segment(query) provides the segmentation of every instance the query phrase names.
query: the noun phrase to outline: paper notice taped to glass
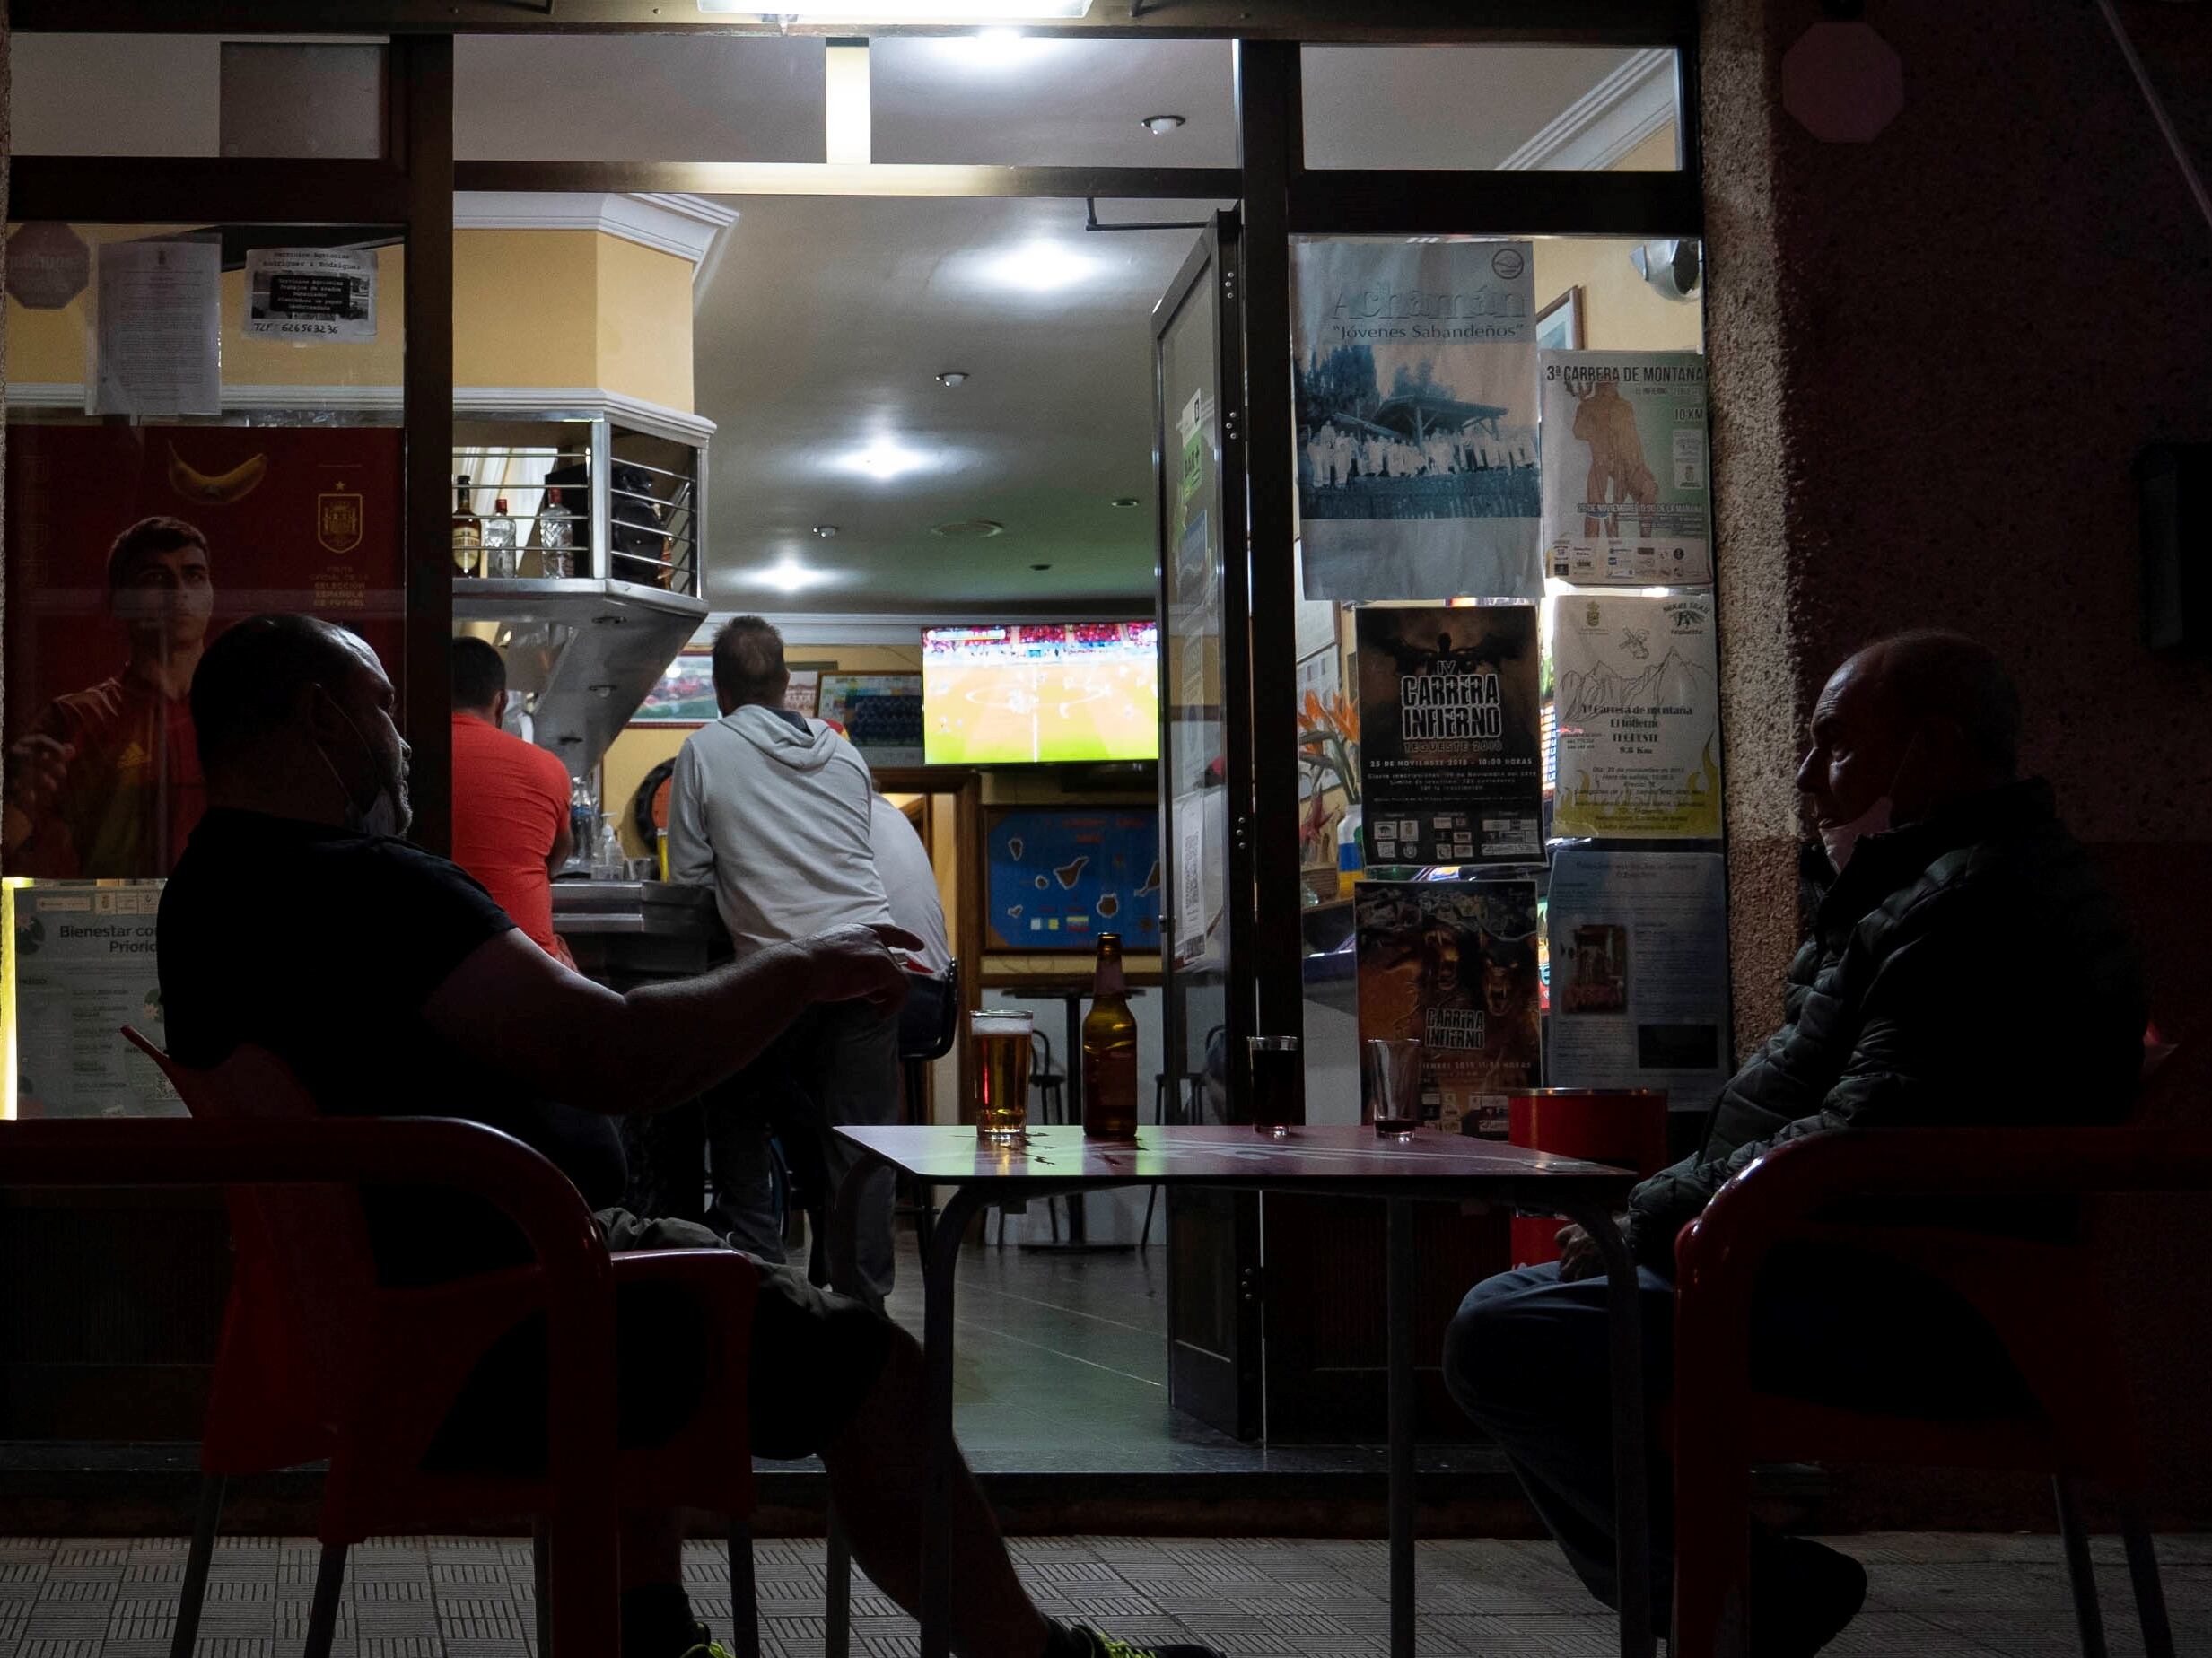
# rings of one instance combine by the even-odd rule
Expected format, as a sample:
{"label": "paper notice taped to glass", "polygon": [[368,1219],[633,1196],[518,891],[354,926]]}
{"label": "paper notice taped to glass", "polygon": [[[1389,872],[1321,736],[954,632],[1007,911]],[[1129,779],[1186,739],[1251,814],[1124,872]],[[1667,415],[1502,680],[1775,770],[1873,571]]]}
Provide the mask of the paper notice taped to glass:
{"label": "paper notice taped to glass", "polygon": [[160,1042],[165,1028],[154,943],[162,883],[9,883],[4,899],[12,952],[6,986],[11,999],[15,1114],[26,1118],[182,1116],[187,1111],[151,1060],[120,1037],[119,1027],[131,1025]]}
{"label": "paper notice taped to glass", "polygon": [[1546,911],[1552,1015],[1548,1022],[1546,1078],[1552,1086],[1664,1088],[1672,1110],[1701,1110],[1710,1105],[1729,1074],[1725,864],[1718,853],[1599,851],[1561,847],[1553,858]]}
{"label": "paper notice taped to glass", "polygon": [[372,341],[377,336],[377,255],[372,249],[254,249],[246,255],[246,313],[241,329],[247,337],[288,340],[302,343],[356,343]]}
{"label": "paper notice taped to glass", "polygon": [[1174,964],[1180,969],[1220,969],[1226,963],[1228,800],[1226,790],[1217,787],[1180,794],[1174,799]]}
{"label": "paper notice taped to glass", "polygon": [[97,249],[96,319],[88,413],[146,417],[220,414],[220,244],[212,240],[144,240],[102,243]]}

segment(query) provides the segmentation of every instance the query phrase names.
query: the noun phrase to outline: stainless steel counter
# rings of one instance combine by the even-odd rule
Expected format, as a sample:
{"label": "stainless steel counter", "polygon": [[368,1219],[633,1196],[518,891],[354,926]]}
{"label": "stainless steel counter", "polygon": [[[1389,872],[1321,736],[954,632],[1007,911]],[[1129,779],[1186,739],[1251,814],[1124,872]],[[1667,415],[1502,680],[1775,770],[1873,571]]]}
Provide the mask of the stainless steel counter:
{"label": "stainless steel counter", "polygon": [[552,886],[554,929],[567,942],[581,972],[618,990],[646,981],[689,976],[728,958],[731,950],[710,887],[657,881],[556,880]]}

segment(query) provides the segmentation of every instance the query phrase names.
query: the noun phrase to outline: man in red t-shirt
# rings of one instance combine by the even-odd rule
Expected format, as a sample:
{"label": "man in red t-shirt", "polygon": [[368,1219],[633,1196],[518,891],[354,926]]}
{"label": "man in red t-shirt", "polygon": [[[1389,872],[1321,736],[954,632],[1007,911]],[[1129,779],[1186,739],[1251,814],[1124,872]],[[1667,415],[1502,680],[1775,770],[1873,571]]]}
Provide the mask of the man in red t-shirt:
{"label": "man in red t-shirt", "polygon": [[570,813],[572,779],[556,756],[501,729],[507,701],[505,668],[498,650],[484,640],[463,636],[452,641],[452,859],[482,885],[521,931],[554,957],[573,967],[571,954],[552,929],[551,874],[567,862],[574,851]]}
{"label": "man in red t-shirt", "polygon": [[122,671],[81,691],[56,697],[7,753],[4,846],[8,874],[52,877],[145,878],[167,876],[205,808],[205,792],[187,696],[205,646],[214,598],[207,544],[200,529],[181,519],[156,515],[122,531],[109,549],[107,570],[109,611],[125,629],[129,654]]}

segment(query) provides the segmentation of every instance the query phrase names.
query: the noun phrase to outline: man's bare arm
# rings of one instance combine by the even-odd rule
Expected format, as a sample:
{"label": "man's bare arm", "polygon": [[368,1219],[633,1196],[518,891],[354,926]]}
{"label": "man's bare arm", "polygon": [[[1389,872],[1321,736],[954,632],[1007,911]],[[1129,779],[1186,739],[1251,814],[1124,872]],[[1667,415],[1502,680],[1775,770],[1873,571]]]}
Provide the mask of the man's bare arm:
{"label": "man's bare arm", "polygon": [[892,950],[919,944],[894,928],[847,927],[800,942],[765,947],[731,964],[695,978],[643,986],[624,996],[586,979],[545,954],[518,929],[478,946],[433,993],[423,1010],[432,1026],[472,1058],[547,1098],[614,1115],[661,1109],[687,1099],[745,1066],[813,1002],[861,999],[890,1008],[903,1000],[907,985]]}

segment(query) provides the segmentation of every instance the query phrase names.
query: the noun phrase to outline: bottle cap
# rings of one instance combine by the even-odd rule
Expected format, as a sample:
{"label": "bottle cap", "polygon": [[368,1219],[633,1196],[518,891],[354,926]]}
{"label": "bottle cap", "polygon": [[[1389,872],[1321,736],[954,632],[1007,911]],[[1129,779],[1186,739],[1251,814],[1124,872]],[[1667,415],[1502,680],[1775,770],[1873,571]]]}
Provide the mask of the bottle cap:
{"label": "bottle cap", "polygon": [[508,502],[504,497],[497,497],[495,501],[495,513],[505,514],[508,510]]}

